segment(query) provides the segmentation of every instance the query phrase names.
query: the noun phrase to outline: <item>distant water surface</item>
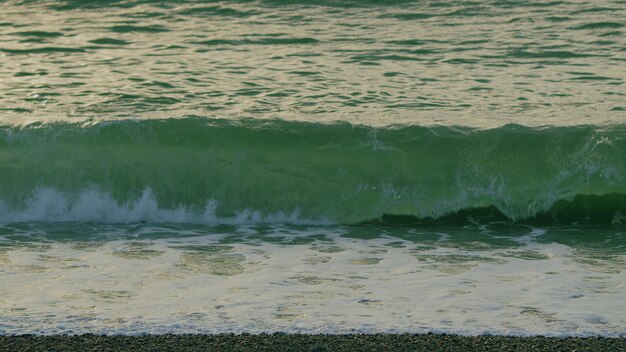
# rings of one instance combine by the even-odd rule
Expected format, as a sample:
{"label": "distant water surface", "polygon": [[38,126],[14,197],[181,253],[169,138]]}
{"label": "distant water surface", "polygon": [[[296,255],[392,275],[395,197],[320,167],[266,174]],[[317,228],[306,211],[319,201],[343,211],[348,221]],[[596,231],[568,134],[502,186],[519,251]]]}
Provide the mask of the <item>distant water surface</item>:
{"label": "distant water surface", "polygon": [[125,1],[1,1],[0,6],[0,90],[0,120],[10,124],[28,121],[57,119],[68,120],[197,116],[271,118],[319,121],[340,120],[373,125],[404,124],[435,124],[475,126],[495,126],[513,122],[527,125],[623,123],[625,114],[626,4],[622,1],[356,1],[243,1],[219,2],[173,1]]}

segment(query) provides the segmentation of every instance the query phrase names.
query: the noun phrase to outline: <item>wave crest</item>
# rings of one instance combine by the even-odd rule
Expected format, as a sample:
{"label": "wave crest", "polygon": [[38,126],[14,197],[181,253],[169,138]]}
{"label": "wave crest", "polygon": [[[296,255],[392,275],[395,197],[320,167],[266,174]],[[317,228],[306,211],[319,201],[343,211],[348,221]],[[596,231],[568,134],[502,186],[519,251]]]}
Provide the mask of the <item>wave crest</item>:
{"label": "wave crest", "polygon": [[253,223],[268,222],[313,223],[320,221],[348,224],[378,219],[385,215],[406,215],[421,219],[443,217],[470,209],[495,208],[509,220],[529,219],[551,211],[559,203],[571,201],[576,197],[626,193],[626,126],[579,126],[534,128],[512,125],[485,130],[438,126],[403,126],[373,127],[341,123],[327,124],[303,122],[185,118],[160,120],[132,120],[74,123],[41,123],[24,126],[0,126],[0,219],[48,220],[53,219],[113,222],[151,221],[216,223],[243,222]]}

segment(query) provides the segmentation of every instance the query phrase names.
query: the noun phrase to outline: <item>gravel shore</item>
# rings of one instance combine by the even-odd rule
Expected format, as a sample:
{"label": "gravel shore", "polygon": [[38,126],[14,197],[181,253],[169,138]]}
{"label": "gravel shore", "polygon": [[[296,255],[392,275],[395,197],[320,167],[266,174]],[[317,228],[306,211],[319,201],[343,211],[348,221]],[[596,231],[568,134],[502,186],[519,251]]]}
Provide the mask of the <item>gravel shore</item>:
{"label": "gravel shore", "polygon": [[332,351],[548,351],[552,352],[567,351],[626,351],[626,338],[580,337],[565,338],[492,336],[469,336],[426,334],[421,335],[403,334],[372,334],[326,335],[290,334],[275,333],[255,335],[248,334],[194,335],[180,335],[112,336],[85,334],[73,336],[36,336],[32,335],[0,336],[0,351],[180,351],[309,351],[313,352]]}

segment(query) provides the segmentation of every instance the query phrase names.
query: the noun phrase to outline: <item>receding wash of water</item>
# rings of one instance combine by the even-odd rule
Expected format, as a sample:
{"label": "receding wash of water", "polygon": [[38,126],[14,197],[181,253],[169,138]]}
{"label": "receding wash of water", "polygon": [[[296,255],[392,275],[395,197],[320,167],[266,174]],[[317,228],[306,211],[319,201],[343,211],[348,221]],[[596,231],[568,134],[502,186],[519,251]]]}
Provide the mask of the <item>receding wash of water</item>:
{"label": "receding wash of water", "polygon": [[623,0],[565,1],[446,1],[298,0],[290,1],[0,0],[0,335],[68,335],[91,333],[108,335],[258,333],[355,334],[434,334],[626,338],[626,4]]}

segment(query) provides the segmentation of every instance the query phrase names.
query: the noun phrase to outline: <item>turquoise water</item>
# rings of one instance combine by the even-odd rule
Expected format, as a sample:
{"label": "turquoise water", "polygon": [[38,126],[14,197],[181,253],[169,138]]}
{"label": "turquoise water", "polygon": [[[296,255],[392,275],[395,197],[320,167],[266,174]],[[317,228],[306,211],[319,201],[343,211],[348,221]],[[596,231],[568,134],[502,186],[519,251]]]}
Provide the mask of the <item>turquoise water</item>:
{"label": "turquoise water", "polygon": [[421,332],[625,336],[626,204],[626,4],[622,1],[217,1],[10,1],[0,3],[0,333],[49,333],[330,332]]}
{"label": "turquoise water", "polygon": [[272,222],[284,215],[286,222],[304,224],[324,223],[351,224],[381,219],[385,215],[413,216],[418,219],[438,218],[473,209],[493,207],[509,220],[530,220],[548,217],[607,224],[621,221],[626,209],[626,126],[583,126],[531,128],[513,124],[486,130],[444,126],[399,125],[388,127],[371,127],[343,122],[330,124],[276,120],[220,120],[191,118],[72,123],[38,123],[0,128],[3,168],[0,186],[3,213],[0,217],[6,221],[45,221],[49,220],[118,222],[140,221],[212,223],[226,221],[246,212],[255,215],[246,222]]}

